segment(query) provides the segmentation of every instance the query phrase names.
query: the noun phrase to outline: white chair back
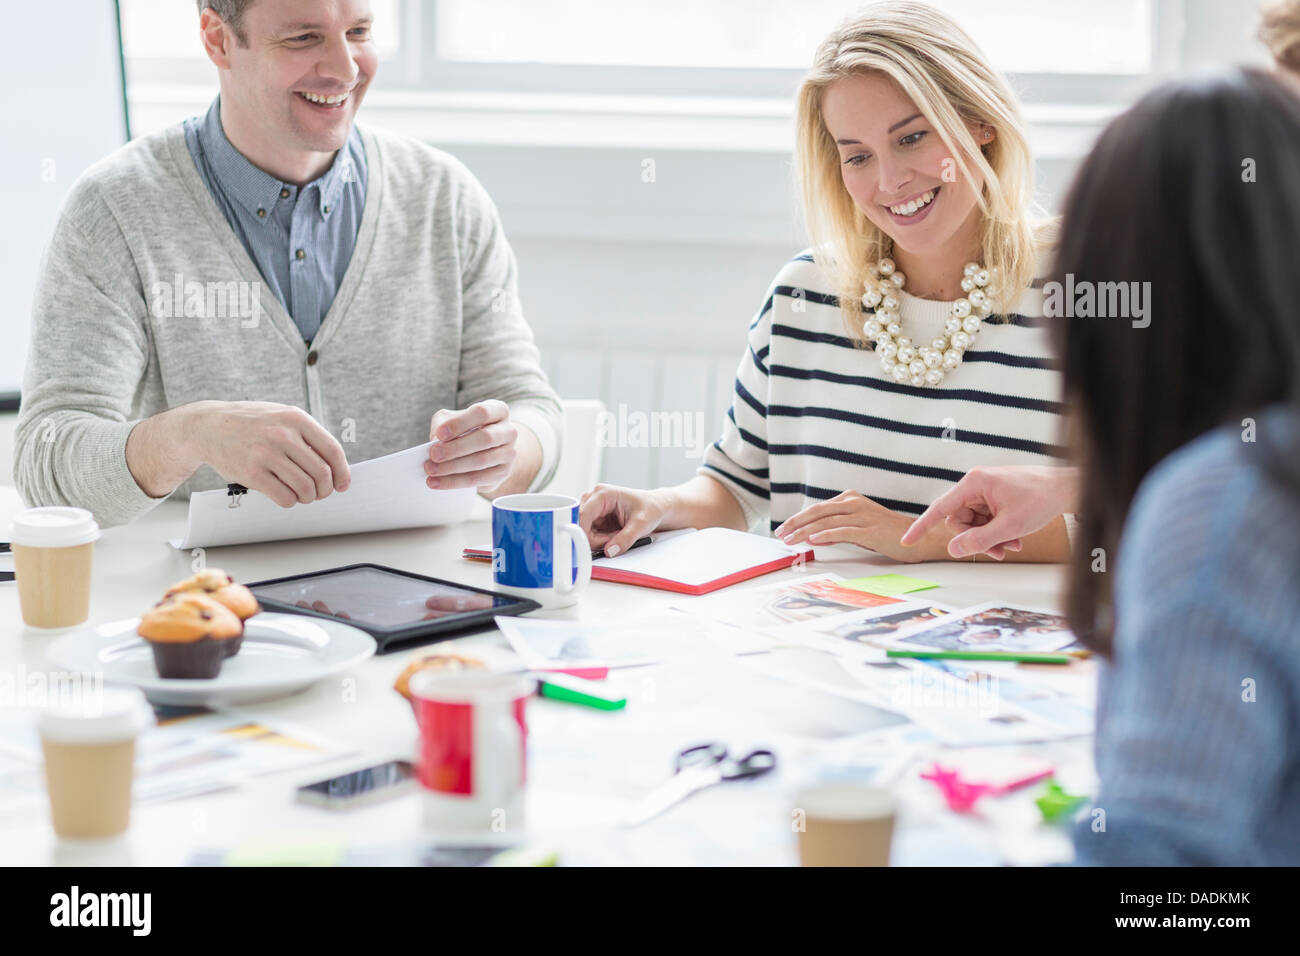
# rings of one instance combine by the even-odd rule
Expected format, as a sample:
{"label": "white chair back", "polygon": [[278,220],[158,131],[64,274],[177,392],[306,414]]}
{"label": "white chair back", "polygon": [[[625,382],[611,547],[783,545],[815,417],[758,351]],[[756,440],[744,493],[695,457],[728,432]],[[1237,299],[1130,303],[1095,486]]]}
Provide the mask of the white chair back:
{"label": "white chair back", "polygon": [[563,400],[565,430],[562,451],[555,474],[543,491],[578,498],[600,480],[604,450],[598,439],[601,417],[605,412],[604,403],[598,400]]}

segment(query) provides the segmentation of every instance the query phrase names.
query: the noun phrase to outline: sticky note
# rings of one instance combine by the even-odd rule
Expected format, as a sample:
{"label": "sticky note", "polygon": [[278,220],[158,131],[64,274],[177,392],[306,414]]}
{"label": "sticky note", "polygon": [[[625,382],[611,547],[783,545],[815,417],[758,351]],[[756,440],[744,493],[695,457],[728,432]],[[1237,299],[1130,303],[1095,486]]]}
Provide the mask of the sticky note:
{"label": "sticky note", "polygon": [[1053,780],[1049,780],[1045,794],[1035,800],[1045,822],[1052,823],[1066,818],[1075,809],[1088,799],[1084,796],[1069,794]]}
{"label": "sticky note", "polygon": [[839,582],[839,586],[846,587],[879,595],[895,597],[918,591],[940,587],[938,583],[898,574],[882,574],[873,576],[862,577]]}
{"label": "sticky note", "polygon": [[323,836],[318,838],[306,837],[279,841],[272,839],[245,842],[227,853],[223,863],[227,866],[338,866],[342,864],[346,849],[346,839],[341,837]]}

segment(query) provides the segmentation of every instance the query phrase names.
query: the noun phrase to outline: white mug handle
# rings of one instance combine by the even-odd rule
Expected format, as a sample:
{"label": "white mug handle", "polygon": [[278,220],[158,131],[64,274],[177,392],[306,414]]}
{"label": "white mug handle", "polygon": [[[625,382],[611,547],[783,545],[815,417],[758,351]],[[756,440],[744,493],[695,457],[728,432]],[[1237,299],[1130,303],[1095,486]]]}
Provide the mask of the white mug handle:
{"label": "white mug handle", "polygon": [[[564,562],[567,566],[561,578],[558,569],[559,561],[554,562],[557,566],[557,575],[554,581],[554,587],[557,594],[568,595],[581,591],[590,582],[592,569],[591,547],[588,538],[579,524],[568,524],[557,529],[555,540],[558,552],[562,540],[566,542],[571,541],[577,556],[577,582],[570,583],[572,567],[568,561]],[[562,549],[568,551],[567,547]]]}

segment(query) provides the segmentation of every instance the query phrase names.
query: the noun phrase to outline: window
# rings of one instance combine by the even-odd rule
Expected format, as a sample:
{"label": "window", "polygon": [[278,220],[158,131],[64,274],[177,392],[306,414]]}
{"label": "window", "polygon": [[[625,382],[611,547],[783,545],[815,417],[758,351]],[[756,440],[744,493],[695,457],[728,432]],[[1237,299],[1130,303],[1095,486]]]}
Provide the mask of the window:
{"label": "window", "polygon": [[[438,0],[435,6],[432,56],[443,61],[677,67],[806,68],[819,41],[855,7],[841,0],[629,0],[612,5],[579,0]],[[1151,69],[1154,39],[1152,0],[1089,0],[1085,2],[1045,3],[1040,0],[938,0],[936,5],[957,19],[1001,70],[1012,72],[1097,73],[1141,73]]]}
{"label": "window", "polygon": [[[670,146],[676,148],[788,149],[788,126],[794,92],[822,37],[864,0],[494,0],[370,0],[382,66],[366,102],[370,120],[424,138],[485,144]],[[1225,18],[1247,22],[1256,0],[1225,0],[1211,12],[1194,0],[932,0],[960,22],[1022,97],[1030,122],[1065,130],[1059,146],[1049,128],[1046,148],[1077,151],[1082,136],[1157,80],[1180,71],[1187,50],[1216,51],[1222,43]],[[120,0],[133,132],[149,132],[201,111],[216,91],[216,74],[200,48],[194,0]]]}
{"label": "window", "polygon": [[[621,0],[616,4],[586,0],[371,0],[375,35],[383,63],[377,90],[701,97],[789,97],[825,33],[859,5],[858,0]],[[1134,80],[1177,68],[1184,0],[934,0],[964,26],[997,67],[1039,102],[1122,102],[1137,89]],[[121,0],[128,79],[131,83],[213,85],[214,77],[197,39],[197,10],[192,0]]]}
{"label": "window", "polygon": [[[152,61],[198,61],[208,63],[199,38],[199,14],[196,0],[119,0],[122,21],[123,51],[128,62],[139,65]],[[376,21],[373,34],[381,56],[395,56],[400,48],[400,0],[371,0],[371,8]]]}

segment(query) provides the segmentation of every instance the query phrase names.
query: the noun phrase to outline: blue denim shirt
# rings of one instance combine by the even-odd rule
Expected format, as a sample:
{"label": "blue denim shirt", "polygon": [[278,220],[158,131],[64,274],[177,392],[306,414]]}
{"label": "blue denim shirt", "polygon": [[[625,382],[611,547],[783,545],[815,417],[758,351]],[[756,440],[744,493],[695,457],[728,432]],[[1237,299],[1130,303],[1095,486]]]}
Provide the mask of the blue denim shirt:
{"label": "blue denim shirt", "polygon": [[1254,434],[1236,423],[1203,436],[1166,458],[1146,477],[1131,508],[1115,566],[1116,626],[1113,661],[1105,670],[1099,690],[1096,752],[1100,791],[1093,810],[1078,823],[1074,837],[1078,863],[1136,865],[1300,865],[1300,488],[1266,466],[1266,445],[1275,445],[1293,460],[1300,445],[1300,425],[1296,413],[1276,406],[1254,417]]}
{"label": "blue denim shirt", "polygon": [[185,122],[186,142],[198,173],[270,289],[296,323],[306,342],[312,341],[319,329],[349,266],[364,208],[368,169],[363,144],[355,126],[331,166],[322,176],[302,187],[280,181],[253,165],[228,141],[220,121],[220,97],[216,98],[205,115]]}

